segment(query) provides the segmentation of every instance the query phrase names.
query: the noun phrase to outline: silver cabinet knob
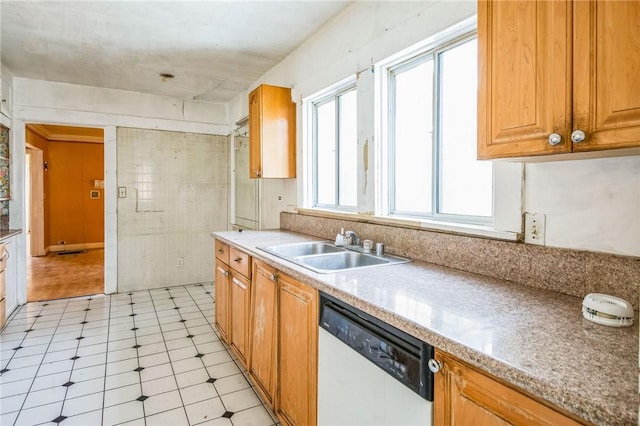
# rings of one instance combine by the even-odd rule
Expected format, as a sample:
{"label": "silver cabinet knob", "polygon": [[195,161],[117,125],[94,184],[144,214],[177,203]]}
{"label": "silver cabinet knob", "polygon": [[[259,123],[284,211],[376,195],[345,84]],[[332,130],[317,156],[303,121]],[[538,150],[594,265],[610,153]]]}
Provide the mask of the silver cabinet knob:
{"label": "silver cabinet knob", "polygon": [[571,133],[571,138],[572,142],[577,143],[579,143],[585,140],[586,139],[586,135],[584,131],[580,130],[576,130]]}
{"label": "silver cabinet knob", "polygon": [[548,140],[549,144],[553,146],[557,145],[562,142],[562,137],[560,134],[556,133],[553,133],[549,135]]}
{"label": "silver cabinet knob", "polygon": [[441,367],[441,363],[438,361],[434,359],[429,359],[428,362],[428,366],[429,370],[433,373],[437,373],[440,371]]}
{"label": "silver cabinet knob", "polygon": [[273,282],[276,282],[277,280],[277,275],[273,274],[270,276],[270,280]]}

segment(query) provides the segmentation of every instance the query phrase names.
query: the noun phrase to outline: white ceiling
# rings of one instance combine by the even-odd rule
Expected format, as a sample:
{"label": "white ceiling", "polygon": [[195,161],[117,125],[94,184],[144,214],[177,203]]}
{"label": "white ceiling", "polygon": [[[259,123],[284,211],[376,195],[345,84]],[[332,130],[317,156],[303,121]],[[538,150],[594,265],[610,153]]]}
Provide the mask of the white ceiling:
{"label": "white ceiling", "polygon": [[[1,26],[1,60],[17,77],[21,77],[135,91],[191,99],[226,102],[247,88],[351,2],[344,1],[121,1],[14,1],[0,0]],[[162,82],[159,73],[170,73],[176,76],[173,80]]]}

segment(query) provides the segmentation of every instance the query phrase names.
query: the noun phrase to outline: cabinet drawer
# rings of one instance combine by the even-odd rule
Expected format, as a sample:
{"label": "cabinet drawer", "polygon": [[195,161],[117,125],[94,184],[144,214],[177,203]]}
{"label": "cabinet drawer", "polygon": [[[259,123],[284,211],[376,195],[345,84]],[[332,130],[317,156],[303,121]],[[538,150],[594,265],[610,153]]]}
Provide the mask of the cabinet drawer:
{"label": "cabinet drawer", "polygon": [[217,259],[226,264],[229,264],[229,247],[227,244],[223,243],[218,240],[215,240],[215,255]]}
{"label": "cabinet drawer", "polygon": [[229,248],[229,258],[228,262],[229,266],[245,277],[251,279],[251,256],[238,250],[233,247]]}

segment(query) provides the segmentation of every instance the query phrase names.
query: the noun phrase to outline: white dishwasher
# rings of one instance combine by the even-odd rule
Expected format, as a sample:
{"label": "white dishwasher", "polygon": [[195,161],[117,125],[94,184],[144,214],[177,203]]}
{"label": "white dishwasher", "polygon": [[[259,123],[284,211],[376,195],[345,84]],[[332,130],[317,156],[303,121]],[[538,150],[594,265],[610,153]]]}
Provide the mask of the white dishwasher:
{"label": "white dishwasher", "polygon": [[318,426],[368,426],[389,425],[406,426],[417,425],[427,426],[433,423],[433,375],[428,368],[428,361],[433,358],[433,347],[347,304],[321,292],[318,373]]}

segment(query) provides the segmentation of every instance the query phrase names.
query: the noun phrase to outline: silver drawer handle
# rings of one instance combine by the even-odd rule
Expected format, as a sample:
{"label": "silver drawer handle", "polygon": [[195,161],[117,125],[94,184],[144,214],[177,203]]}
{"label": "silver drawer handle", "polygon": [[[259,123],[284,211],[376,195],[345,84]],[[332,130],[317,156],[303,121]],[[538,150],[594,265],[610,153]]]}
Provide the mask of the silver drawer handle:
{"label": "silver drawer handle", "polygon": [[246,290],[246,286],[241,282],[235,278],[232,278],[233,283],[235,284],[244,290]]}
{"label": "silver drawer handle", "polygon": [[218,269],[224,276],[228,276],[229,274],[229,272],[220,267],[218,267]]}

